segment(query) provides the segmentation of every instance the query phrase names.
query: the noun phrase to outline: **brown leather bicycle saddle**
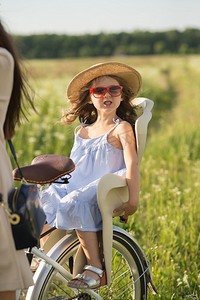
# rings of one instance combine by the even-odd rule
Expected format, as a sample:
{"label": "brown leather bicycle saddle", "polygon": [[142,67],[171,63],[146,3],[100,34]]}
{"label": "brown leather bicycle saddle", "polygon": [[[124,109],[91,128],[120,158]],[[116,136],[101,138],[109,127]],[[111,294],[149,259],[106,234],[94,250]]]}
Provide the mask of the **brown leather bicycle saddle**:
{"label": "brown leather bicycle saddle", "polygon": [[[42,184],[51,183],[55,181],[59,178],[63,176],[72,172],[75,168],[75,166],[73,162],[70,158],[64,156],[49,154],[45,154],[47,155],[42,155],[37,157],[33,159],[33,160],[31,164],[32,165],[24,166],[20,168],[25,179],[28,182],[39,184]],[[20,173],[18,168],[16,168],[13,172],[13,176],[15,180],[17,180],[21,181]]]}

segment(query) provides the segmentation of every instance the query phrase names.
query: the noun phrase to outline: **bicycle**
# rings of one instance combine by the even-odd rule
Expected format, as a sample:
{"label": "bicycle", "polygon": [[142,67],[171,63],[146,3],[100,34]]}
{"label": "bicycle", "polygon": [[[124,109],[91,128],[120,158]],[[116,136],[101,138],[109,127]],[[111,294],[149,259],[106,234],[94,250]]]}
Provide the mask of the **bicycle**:
{"label": "bicycle", "polygon": [[[88,289],[83,291],[67,287],[67,281],[72,279],[75,255],[79,246],[79,241],[76,235],[75,231],[67,231],[53,228],[50,236],[44,246],[43,250],[36,247],[30,249],[28,254],[34,255],[41,260],[34,277],[34,286],[29,288],[26,297],[27,300],[51,300],[55,299],[70,300],[74,299],[78,300],[101,299],[107,300],[108,299],[134,299],[138,300],[147,299],[147,288],[151,293],[156,294],[157,292],[152,282],[151,276],[149,268],[150,266],[143,251],[138,243],[128,232],[117,226],[113,226],[112,253],[111,280],[110,284],[99,288],[95,290]],[[143,108],[143,115],[136,127],[136,137],[140,162],[145,147],[146,135],[144,135],[144,128],[148,123],[151,117],[149,113],[153,105],[152,101],[144,98],[137,98],[137,104]],[[37,162],[35,164],[25,168],[27,173],[26,180],[30,182],[35,182],[41,174],[41,167]],[[54,178],[62,177],[65,170],[65,176],[71,169],[71,164],[66,173],[66,168],[62,170],[57,174],[49,178],[49,173],[45,175],[45,162],[43,165],[43,176],[42,181],[38,182],[39,184],[55,182]],[[142,122],[142,139],[139,135],[141,131],[139,127]],[[121,222],[125,221],[121,217]],[[146,124],[144,124],[144,116]],[[49,234],[48,230],[45,234]],[[34,172],[32,172],[34,166]]]}

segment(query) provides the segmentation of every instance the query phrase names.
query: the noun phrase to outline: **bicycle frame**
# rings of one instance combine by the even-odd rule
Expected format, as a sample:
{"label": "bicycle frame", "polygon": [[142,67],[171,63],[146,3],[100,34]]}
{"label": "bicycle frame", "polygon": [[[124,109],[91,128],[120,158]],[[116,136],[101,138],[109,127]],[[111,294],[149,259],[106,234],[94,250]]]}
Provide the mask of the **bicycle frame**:
{"label": "bicycle frame", "polygon": [[[58,277],[63,283],[67,284],[69,282],[67,281],[73,279],[72,274],[71,274],[64,268],[58,263],[46,254],[40,249],[36,248],[38,247],[34,247],[31,249],[31,253],[42,259],[44,263],[39,266],[33,278],[35,283],[40,273],[41,268],[45,265],[43,264],[47,264],[55,268],[59,273]],[[99,300],[104,300],[99,295],[92,290],[90,289],[86,289],[85,291],[92,296]],[[30,287],[29,290],[30,293],[32,291]],[[34,287],[35,286],[32,286],[32,290]],[[68,280],[65,279],[67,278]],[[27,295],[28,297],[28,294]]]}
{"label": "bicycle frame", "polygon": [[[56,276],[65,284],[69,282],[67,281],[72,279],[72,274],[70,273],[57,262],[55,261],[61,251],[62,252],[66,244],[66,240],[73,242],[76,235],[74,231],[68,234],[63,237],[49,250],[46,255],[43,250],[35,247],[31,249],[31,253],[38,257],[42,260],[34,276],[34,283],[37,283],[37,280],[43,280],[42,273],[42,269],[48,265],[50,270],[51,266],[59,272]],[[130,243],[134,243],[137,254],[141,261],[143,266],[141,275],[137,278],[134,283],[138,280],[143,276],[145,277],[146,285],[150,288],[151,292],[154,288],[152,283],[150,274],[149,269],[149,264],[141,248],[135,239],[127,232],[121,228],[113,225],[114,232],[118,232],[122,235],[127,237]],[[84,290],[96,299],[103,300],[103,298],[97,293],[90,289]],[[26,299],[30,300],[34,300],[31,295],[34,288],[34,286],[29,288]]]}

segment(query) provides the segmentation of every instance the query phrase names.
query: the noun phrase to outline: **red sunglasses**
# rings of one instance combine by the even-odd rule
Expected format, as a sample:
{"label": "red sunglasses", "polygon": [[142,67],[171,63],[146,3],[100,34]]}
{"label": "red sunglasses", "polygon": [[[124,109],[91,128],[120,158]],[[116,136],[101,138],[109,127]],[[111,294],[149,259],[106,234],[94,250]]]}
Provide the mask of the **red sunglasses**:
{"label": "red sunglasses", "polygon": [[96,98],[100,98],[104,97],[107,92],[113,97],[116,97],[121,95],[123,88],[123,86],[117,85],[111,85],[113,86],[105,87],[95,87],[90,89],[90,95],[92,92],[92,95]]}

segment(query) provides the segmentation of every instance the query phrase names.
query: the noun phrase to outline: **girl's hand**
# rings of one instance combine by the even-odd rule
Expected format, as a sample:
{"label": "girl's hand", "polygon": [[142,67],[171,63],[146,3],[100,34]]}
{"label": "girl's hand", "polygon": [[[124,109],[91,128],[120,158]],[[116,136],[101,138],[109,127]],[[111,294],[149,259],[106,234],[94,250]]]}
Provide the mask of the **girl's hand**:
{"label": "girl's hand", "polygon": [[137,210],[138,206],[129,202],[130,201],[128,201],[124,203],[113,211],[115,213],[122,211],[124,211],[124,215],[121,216],[125,219],[127,219],[129,215],[133,215]]}

